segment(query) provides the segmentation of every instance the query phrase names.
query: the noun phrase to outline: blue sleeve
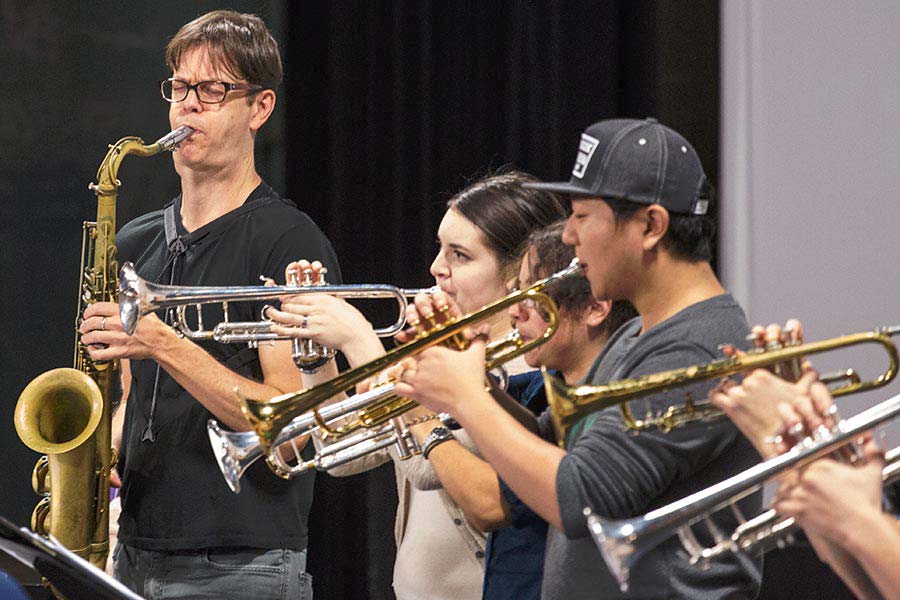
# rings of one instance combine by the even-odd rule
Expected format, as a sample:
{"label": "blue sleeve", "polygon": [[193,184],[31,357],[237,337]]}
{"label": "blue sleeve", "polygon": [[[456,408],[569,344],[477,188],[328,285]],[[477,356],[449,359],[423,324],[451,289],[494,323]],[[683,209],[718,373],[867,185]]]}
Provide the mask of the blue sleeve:
{"label": "blue sleeve", "polygon": [[509,508],[510,522],[510,526],[522,529],[533,523],[542,521],[542,518],[539,516],[526,505],[505,482],[503,479],[498,477],[501,493]]}

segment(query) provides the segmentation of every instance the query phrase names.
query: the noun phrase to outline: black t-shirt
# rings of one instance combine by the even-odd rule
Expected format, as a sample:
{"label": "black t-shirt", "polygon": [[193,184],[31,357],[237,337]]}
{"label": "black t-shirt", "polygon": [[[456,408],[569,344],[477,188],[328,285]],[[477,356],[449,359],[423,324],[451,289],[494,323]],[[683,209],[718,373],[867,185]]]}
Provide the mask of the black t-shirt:
{"label": "black t-shirt", "polygon": [[[142,549],[175,551],[228,546],[303,549],[307,543],[307,518],[312,498],[314,478],[311,472],[287,482],[270,473],[263,460],[255,462],[243,476],[240,494],[231,493],[214,459],[206,428],[211,413],[152,360],[131,360],[132,382],[127,404],[119,469],[123,479],[119,540]],[[183,246],[174,252],[167,249],[163,210],[144,215],[125,225],[117,236],[118,261],[132,261],[141,277],[158,283],[193,286],[260,285],[259,275],[265,275],[283,283],[286,264],[298,259],[320,260],[327,268],[330,283],[340,283],[340,273],[332,245],[308,216],[263,183],[253,191],[242,206],[188,234],[180,220],[180,197],[174,200],[174,224]],[[258,352],[241,344],[224,344],[203,341],[197,343],[226,367],[257,382],[263,379]],[[262,302],[229,303],[230,321],[258,320]],[[205,305],[202,318],[207,329],[222,320],[221,305]],[[155,442],[147,439],[155,386],[156,396],[151,429]]]}

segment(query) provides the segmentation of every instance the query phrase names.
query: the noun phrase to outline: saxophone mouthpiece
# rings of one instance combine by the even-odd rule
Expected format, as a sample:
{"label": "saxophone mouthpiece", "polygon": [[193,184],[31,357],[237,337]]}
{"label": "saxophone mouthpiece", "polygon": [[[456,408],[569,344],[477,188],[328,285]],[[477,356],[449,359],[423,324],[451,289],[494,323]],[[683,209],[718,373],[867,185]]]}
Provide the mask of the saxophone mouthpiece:
{"label": "saxophone mouthpiece", "polygon": [[185,125],[173,130],[155,142],[160,145],[164,151],[173,151],[194,132],[193,128]]}

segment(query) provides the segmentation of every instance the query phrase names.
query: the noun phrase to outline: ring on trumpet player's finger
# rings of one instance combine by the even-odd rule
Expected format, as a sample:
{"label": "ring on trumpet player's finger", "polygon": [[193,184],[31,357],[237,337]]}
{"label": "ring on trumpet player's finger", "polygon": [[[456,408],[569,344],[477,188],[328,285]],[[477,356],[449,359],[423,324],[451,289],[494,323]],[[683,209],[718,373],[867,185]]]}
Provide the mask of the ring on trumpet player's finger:
{"label": "ring on trumpet player's finger", "polygon": [[105,316],[104,315],[101,319],[100,326],[100,330],[105,331],[106,329],[106,323],[107,317]]}
{"label": "ring on trumpet player's finger", "polygon": [[307,328],[308,324],[308,315],[303,315],[303,318],[301,323],[300,328],[303,329]]}

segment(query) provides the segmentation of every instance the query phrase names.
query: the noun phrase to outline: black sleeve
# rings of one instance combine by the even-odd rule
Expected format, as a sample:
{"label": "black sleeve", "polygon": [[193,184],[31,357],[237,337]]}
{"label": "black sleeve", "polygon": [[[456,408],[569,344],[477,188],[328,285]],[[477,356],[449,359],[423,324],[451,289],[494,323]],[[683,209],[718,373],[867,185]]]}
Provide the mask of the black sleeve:
{"label": "black sleeve", "polygon": [[287,265],[291,262],[302,259],[313,261],[318,260],[328,269],[327,276],[327,282],[331,284],[342,284],[342,277],[337,258],[331,244],[322,231],[310,220],[304,214],[304,221],[291,228],[274,240],[270,252],[265,261],[263,273],[273,277],[277,284],[284,284],[284,272]]}
{"label": "black sleeve", "polygon": [[[561,516],[566,535],[574,538],[588,535],[582,509],[589,506],[596,514],[613,519],[629,517],[643,512],[676,481],[686,477],[706,464],[722,450],[720,428],[704,423],[679,428],[668,433],[649,431],[637,434],[626,431],[618,407],[611,407],[587,416],[570,431],[569,448],[558,469],[556,487]],[[627,377],[637,377],[670,369],[709,362],[711,358],[708,351],[699,346],[687,342],[670,345],[649,357]],[[655,395],[649,402],[639,400],[632,403],[636,417],[642,417],[647,407],[658,410],[665,406],[684,403],[685,388]],[[714,382],[692,385],[691,393],[701,400]]]}

